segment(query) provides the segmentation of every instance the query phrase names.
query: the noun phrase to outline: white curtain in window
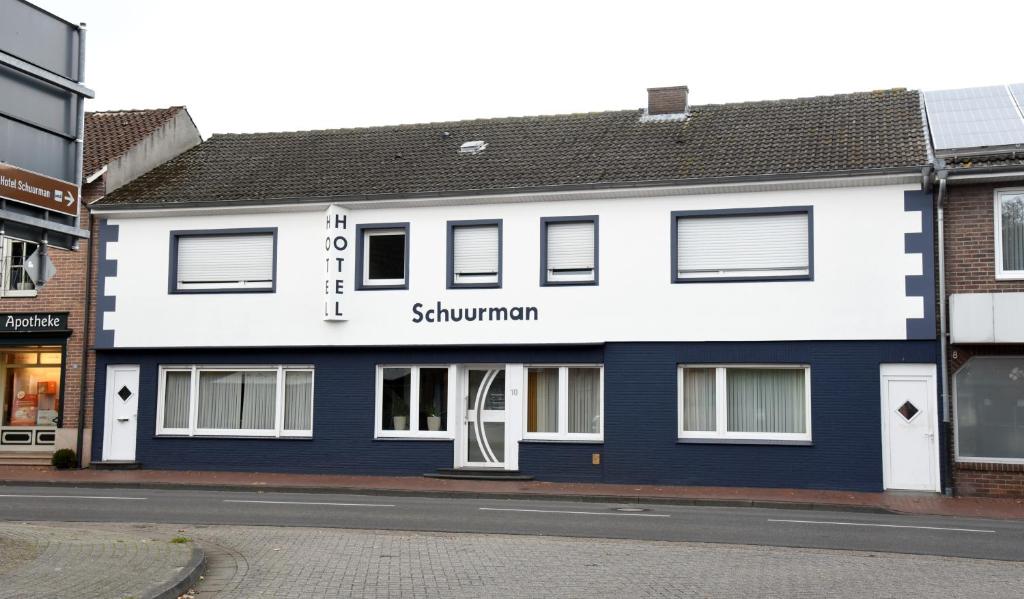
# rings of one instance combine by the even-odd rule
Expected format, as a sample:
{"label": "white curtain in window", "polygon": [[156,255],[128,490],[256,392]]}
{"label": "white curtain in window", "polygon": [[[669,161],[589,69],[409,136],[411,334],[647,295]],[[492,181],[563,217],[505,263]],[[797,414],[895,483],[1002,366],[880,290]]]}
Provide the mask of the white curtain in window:
{"label": "white curtain in window", "polygon": [[284,430],[311,430],[312,403],[312,373],[301,371],[285,372],[285,393]]}
{"label": "white curtain in window", "polygon": [[805,392],[805,375],[803,369],[762,369],[730,368],[726,370],[727,412],[727,430],[731,432],[806,433]]}
{"label": "white curtain in window", "polygon": [[554,271],[565,270],[593,270],[595,266],[594,251],[594,222],[556,222],[547,224],[547,268]]}
{"label": "white curtain in window", "polygon": [[239,416],[241,409],[243,382],[243,374],[239,372],[210,372],[199,372],[198,422],[197,427],[203,429],[237,429],[240,425]]}
{"label": "white curtain in window", "polygon": [[531,395],[529,399],[528,432],[558,433],[558,397],[559,389],[557,368],[530,368],[529,373],[529,391]]}
{"label": "white curtain in window", "polygon": [[569,433],[599,433],[601,429],[600,416],[600,370],[596,368],[568,368],[568,407]]}
{"label": "white curtain in window", "polygon": [[164,396],[164,405],[163,428],[183,429],[189,427],[189,405],[191,382],[191,372],[171,371],[166,373]]}
{"label": "white curtain in window", "polygon": [[1003,270],[1008,271],[1024,270],[1024,194],[1004,195],[1001,201],[1001,231]]}
{"label": "white curtain in window", "polygon": [[677,220],[677,267],[680,275],[699,276],[718,272],[786,270],[795,274],[809,272],[808,217],[806,213],[790,214],[744,215],[713,217],[684,217]]}
{"label": "white curtain in window", "polygon": [[244,378],[242,407],[241,416],[241,428],[250,430],[257,429],[274,429],[275,422],[276,380],[277,372],[244,372]]}
{"label": "white curtain in window", "polygon": [[273,279],[274,253],[273,235],[267,233],[258,234],[183,236],[179,237],[177,243],[177,280],[179,284],[240,283],[264,283],[269,286]]}
{"label": "white curtain in window", "polygon": [[453,258],[454,274],[459,275],[466,275],[497,274],[499,270],[499,238],[497,225],[486,225],[484,226],[455,226],[453,236]]}
{"label": "white curtain in window", "polygon": [[716,431],[716,368],[688,368],[684,370],[683,389],[683,423],[685,431]]}

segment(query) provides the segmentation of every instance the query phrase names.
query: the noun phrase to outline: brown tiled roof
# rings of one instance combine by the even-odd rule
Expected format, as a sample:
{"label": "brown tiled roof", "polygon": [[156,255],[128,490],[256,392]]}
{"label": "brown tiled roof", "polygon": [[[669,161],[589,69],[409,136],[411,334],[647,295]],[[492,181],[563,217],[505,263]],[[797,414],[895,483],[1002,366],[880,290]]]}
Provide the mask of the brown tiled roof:
{"label": "brown tiled roof", "polygon": [[[492,192],[579,185],[632,184],[758,176],[785,176],[910,168],[928,164],[918,92],[900,89],[800,99],[694,106],[686,121],[642,121],[637,110],[300,132],[217,135],[102,199],[100,205],[147,205],[173,203],[236,202],[308,198]],[[488,148],[476,155],[458,153],[461,143],[484,140]]]}
{"label": "brown tiled roof", "polygon": [[86,113],[85,122],[83,172],[86,177],[94,173],[124,153],[164,124],[185,107],[174,106],[170,108],[130,110],[121,110]]}
{"label": "brown tiled roof", "polygon": [[1020,171],[1024,166],[1024,151],[1007,153],[987,155],[955,157],[946,159],[945,163],[951,172],[966,172],[983,168],[987,170],[997,168],[1015,171]]}

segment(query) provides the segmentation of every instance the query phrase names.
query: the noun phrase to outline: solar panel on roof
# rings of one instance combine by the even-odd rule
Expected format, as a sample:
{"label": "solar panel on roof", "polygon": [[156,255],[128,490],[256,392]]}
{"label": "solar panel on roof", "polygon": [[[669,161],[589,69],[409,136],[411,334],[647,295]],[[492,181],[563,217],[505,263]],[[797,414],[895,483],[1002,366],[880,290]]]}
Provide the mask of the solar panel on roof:
{"label": "solar panel on roof", "polygon": [[936,150],[960,150],[999,146],[1011,146],[1024,143],[1024,118],[1018,105],[1024,97],[1024,83],[1010,86],[996,86],[925,92],[925,102],[928,122]]}
{"label": "solar panel on roof", "polygon": [[1008,86],[1015,100],[1019,110],[1024,114],[1024,83],[1019,83],[1017,84],[1012,84]]}

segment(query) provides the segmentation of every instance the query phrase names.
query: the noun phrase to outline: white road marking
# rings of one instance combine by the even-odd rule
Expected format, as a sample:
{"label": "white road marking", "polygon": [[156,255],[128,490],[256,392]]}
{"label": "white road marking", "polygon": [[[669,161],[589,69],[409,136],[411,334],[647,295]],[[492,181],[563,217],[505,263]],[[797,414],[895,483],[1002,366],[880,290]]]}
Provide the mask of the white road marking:
{"label": "white road marking", "polygon": [[230,503],[268,504],[293,505],[328,506],[359,507],[395,507],[395,504],[376,504],[354,503],[318,502],[275,501],[257,500],[223,500],[223,502]]}
{"label": "white road marking", "polygon": [[869,523],[836,522],[830,521],[813,521],[799,520],[777,519],[768,519],[769,522],[780,522],[789,523],[812,524],[872,527],[931,530],[963,532],[988,533],[995,533],[996,531],[992,530],[957,528],[922,526]]}
{"label": "white road marking", "polygon": [[662,517],[667,518],[672,516],[665,514],[626,513],[618,512],[600,512],[578,511],[556,510],[525,509],[503,508],[496,508],[480,507],[479,510],[486,511],[520,512],[541,513],[564,514],[592,515],[615,516],[650,517]]}
{"label": "white road marking", "polygon": [[59,495],[39,495],[17,494],[0,494],[0,498],[31,498],[54,499],[81,499],[104,500],[147,500],[143,497],[102,496]]}

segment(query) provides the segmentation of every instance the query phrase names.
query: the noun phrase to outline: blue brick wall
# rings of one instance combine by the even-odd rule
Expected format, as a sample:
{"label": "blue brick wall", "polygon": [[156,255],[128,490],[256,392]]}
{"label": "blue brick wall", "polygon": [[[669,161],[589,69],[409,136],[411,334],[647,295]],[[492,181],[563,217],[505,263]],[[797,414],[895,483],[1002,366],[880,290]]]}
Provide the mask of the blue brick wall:
{"label": "blue brick wall", "polygon": [[[520,470],[543,480],[594,482],[784,487],[880,491],[882,484],[879,365],[883,363],[935,363],[936,343],[923,341],[880,342],[651,343],[615,343],[602,346],[473,348],[375,348],[239,350],[127,350],[99,352],[93,452],[101,455],[106,364],[137,363],[141,368],[137,459],[148,468],[407,475],[416,475],[453,465],[452,441],[374,441],[374,369],[378,363],[605,363],[605,443],[520,443]],[[315,372],[314,440],[178,438],[154,437],[158,369],[160,365],[189,363],[314,364]],[[811,365],[813,445],[809,446],[685,444],[677,443],[676,368],[679,363],[795,363]],[[601,465],[592,465],[592,453],[601,453]]]}

